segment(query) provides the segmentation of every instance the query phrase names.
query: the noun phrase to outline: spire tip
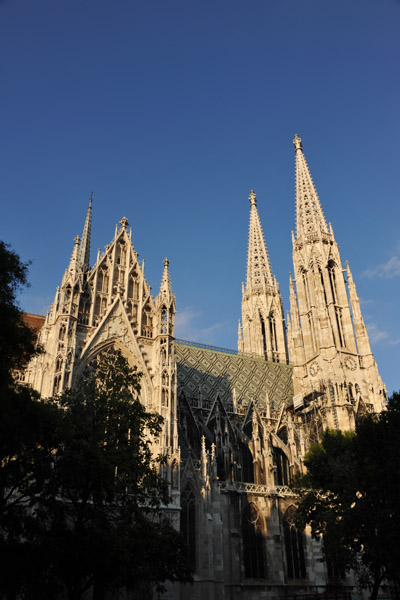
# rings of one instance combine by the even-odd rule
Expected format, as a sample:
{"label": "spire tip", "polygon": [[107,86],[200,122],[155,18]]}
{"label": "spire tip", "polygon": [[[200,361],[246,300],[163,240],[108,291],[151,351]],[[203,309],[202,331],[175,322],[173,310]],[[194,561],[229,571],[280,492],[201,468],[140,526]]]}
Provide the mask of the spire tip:
{"label": "spire tip", "polygon": [[256,194],[255,194],[254,190],[250,190],[249,200],[251,205],[252,206],[256,206],[257,202]]}
{"label": "spire tip", "polygon": [[293,140],[294,147],[296,151],[298,150],[302,151],[302,141],[298,134],[296,133]]}

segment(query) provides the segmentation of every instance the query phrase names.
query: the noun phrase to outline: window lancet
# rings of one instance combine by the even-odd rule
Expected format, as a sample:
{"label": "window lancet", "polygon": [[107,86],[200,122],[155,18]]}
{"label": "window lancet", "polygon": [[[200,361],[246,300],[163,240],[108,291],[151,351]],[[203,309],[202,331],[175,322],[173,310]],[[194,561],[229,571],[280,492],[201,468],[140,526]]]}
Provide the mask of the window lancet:
{"label": "window lancet", "polygon": [[291,506],[286,511],[283,518],[283,527],[285,547],[288,579],[304,579],[307,577],[306,570],[303,533],[295,528],[294,521],[295,506]]}
{"label": "window lancet", "polygon": [[261,329],[263,345],[263,350],[265,359],[267,359],[267,356],[268,348],[266,335],[265,324],[264,320],[261,314],[261,312],[259,316],[260,318]]}
{"label": "window lancet", "polygon": [[249,578],[266,578],[266,563],[264,555],[262,518],[255,505],[252,503],[246,506],[242,513],[242,528],[243,550],[245,570],[245,576]]}
{"label": "window lancet", "polygon": [[334,304],[337,304],[336,282],[335,263],[331,260],[330,260],[327,265],[328,269],[329,278],[332,297]]}
{"label": "window lancet", "polygon": [[276,485],[290,485],[290,474],[289,463],[288,459],[286,455],[281,448],[274,448],[274,455],[276,467]]}
{"label": "window lancet", "polygon": [[192,568],[195,570],[196,564],[196,532],[197,528],[196,517],[196,505],[195,496],[192,487],[187,483],[181,494],[180,529],[188,548],[189,556],[189,560]]}
{"label": "window lancet", "polygon": [[326,292],[325,284],[322,271],[320,267],[318,269],[320,276],[321,286],[323,291],[325,304],[327,306],[328,304]]}
{"label": "window lancet", "polygon": [[272,351],[273,354],[272,359],[277,362],[279,362],[278,355],[278,346],[277,342],[276,325],[274,313],[271,312],[268,318],[269,323],[270,335]]}

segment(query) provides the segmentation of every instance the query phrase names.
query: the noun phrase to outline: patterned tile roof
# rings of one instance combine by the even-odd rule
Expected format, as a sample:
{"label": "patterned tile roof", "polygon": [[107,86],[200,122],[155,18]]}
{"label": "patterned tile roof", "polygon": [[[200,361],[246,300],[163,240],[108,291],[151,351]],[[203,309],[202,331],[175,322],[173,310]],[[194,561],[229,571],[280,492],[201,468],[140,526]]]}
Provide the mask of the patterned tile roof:
{"label": "patterned tile roof", "polygon": [[236,393],[236,398],[239,405],[246,406],[252,398],[261,407],[265,407],[267,392],[272,408],[277,408],[283,401],[287,404],[291,403],[293,397],[292,380],[292,367],[284,364],[268,362],[258,358],[252,358],[180,343],[175,343],[175,350],[178,372],[178,397],[182,390],[187,398],[200,398],[207,399],[212,402],[217,394],[227,407],[233,403],[233,389]]}

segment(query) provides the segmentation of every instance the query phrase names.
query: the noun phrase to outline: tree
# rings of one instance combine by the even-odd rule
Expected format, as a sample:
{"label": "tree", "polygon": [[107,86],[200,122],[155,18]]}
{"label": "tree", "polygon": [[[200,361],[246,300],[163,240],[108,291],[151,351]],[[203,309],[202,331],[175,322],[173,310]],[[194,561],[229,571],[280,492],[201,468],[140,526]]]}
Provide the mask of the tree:
{"label": "tree", "polygon": [[161,416],[147,412],[138,400],[139,374],[117,353],[99,356],[75,389],[49,401],[41,400],[32,389],[15,381],[12,373],[23,367],[35,351],[34,335],[24,323],[17,302],[17,294],[27,283],[27,263],[22,262],[16,253],[0,241],[0,347],[2,359],[0,366],[0,557],[2,568],[0,583],[0,597],[9,600],[52,600],[58,597],[81,598],[85,590],[93,586],[95,600],[103,599],[107,590],[124,587],[135,591],[157,585],[161,588],[164,581],[190,581],[190,576],[183,539],[160,510],[162,504],[168,502],[168,485],[159,475],[160,458],[153,458],[151,445],[161,431]]}
{"label": "tree", "polygon": [[30,389],[14,380],[13,373],[24,366],[35,351],[34,335],[24,323],[21,311],[17,303],[17,293],[24,287],[28,285],[27,276],[28,263],[23,263],[17,254],[10,249],[4,242],[0,241],[0,349],[1,355],[0,370],[0,559],[2,566],[2,576],[0,580],[0,595],[11,599],[18,595],[24,568],[28,566],[29,544],[27,533],[33,524],[28,508],[31,501],[41,489],[42,484],[48,475],[51,464],[51,453],[54,446],[53,425],[57,412],[54,408],[38,402],[38,396]]}
{"label": "tree", "polygon": [[[41,523],[31,537],[37,546],[37,556],[43,557],[46,568],[41,581],[41,589],[48,589],[50,598],[57,584],[64,587],[70,600],[81,598],[93,585],[95,599],[103,599],[107,591],[122,588],[136,591],[147,586],[158,585],[161,590],[165,581],[191,581],[184,540],[168,520],[161,506],[169,503],[168,484],[159,474],[159,468],[165,457],[153,457],[153,445],[161,430],[162,416],[148,412],[138,398],[140,375],[135,368],[130,368],[119,351],[99,354],[76,387],[51,401],[53,405],[60,406],[59,443],[53,458],[52,472],[39,495],[35,509],[36,524]],[[25,589],[25,596],[29,598],[29,590]]]}
{"label": "tree", "polygon": [[308,471],[301,481],[300,496],[296,519],[299,526],[311,525],[313,536],[323,536],[325,559],[332,564],[340,560],[339,569],[354,569],[361,586],[371,588],[371,598],[375,599],[382,582],[386,579],[398,586],[400,582],[399,577],[400,551],[399,547],[400,531],[400,415],[400,394],[393,394],[388,410],[378,414],[371,414],[360,420],[355,433],[345,433],[338,431],[326,431],[322,443],[313,445],[307,455],[305,461]]}
{"label": "tree", "polygon": [[21,368],[26,362],[35,350],[34,334],[24,323],[21,311],[17,303],[17,293],[23,288],[28,286],[27,275],[29,263],[23,263],[18,255],[13,251],[4,242],[0,240],[0,312],[1,316],[0,325],[0,350],[1,354],[0,371],[0,388],[2,393],[10,384],[12,376],[12,370]]}

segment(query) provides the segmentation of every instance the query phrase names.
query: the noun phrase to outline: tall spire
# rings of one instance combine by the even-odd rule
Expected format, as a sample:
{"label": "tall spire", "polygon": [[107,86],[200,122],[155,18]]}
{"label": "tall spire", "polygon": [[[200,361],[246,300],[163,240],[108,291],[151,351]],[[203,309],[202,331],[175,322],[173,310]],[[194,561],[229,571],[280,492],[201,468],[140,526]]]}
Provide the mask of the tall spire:
{"label": "tall spire", "polygon": [[374,409],[380,409],[384,388],[371,353],[367,334],[350,268],[347,268],[348,295],[338,245],[335,240],[331,225],[327,226],[318,196],[306,163],[299,136],[295,135],[294,140],[296,168],[296,205],[297,239],[293,239],[294,280],[290,279],[291,342],[295,407],[308,404],[310,397],[317,398],[326,406],[325,419],[328,427],[347,429],[354,427],[355,399],[359,396]]}
{"label": "tall spire", "polygon": [[239,328],[238,337],[238,349],[240,353],[250,354],[262,357],[273,362],[287,362],[287,353],[284,320],[281,297],[277,280],[273,276],[262,229],[257,209],[257,200],[254,190],[251,190],[249,198],[250,204],[250,219],[247,264],[247,275],[246,286],[242,286],[242,324]]}
{"label": "tall spire", "polygon": [[260,220],[257,208],[257,199],[254,190],[251,190],[249,197],[251,207],[250,212],[247,267],[246,290],[261,288],[262,290],[265,285],[273,285],[273,278],[268,254]]}
{"label": "tall spire", "polygon": [[319,234],[320,232],[329,233],[327,225],[319,199],[318,195],[309,170],[302,148],[302,140],[296,133],[293,142],[296,154],[296,228],[297,238],[306,237],[310,234]]}
{"label": "tall spire", "polygon": [[85,222],[81,240],[79,258],[79,262],[85,272],[89,268],[90,252],[91,223],[92,203],[93,191],[90,196],[89,204]]}

